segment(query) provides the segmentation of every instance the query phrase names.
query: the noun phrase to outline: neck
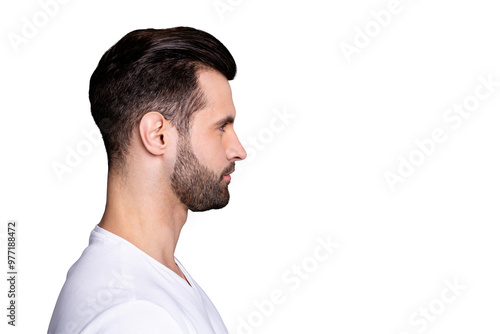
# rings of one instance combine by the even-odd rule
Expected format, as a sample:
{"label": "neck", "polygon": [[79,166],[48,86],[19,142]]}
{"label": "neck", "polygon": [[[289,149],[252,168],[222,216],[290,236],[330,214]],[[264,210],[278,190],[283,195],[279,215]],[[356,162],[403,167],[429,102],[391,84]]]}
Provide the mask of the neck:
{"label": "neck", "polygon": [[182,276],[174,260],[174,253],[181,230],[187,219],[187,209],[172,192],[160,192],[170,188],[159,183],[159,178],[144,177],[144,175],[130,175],[130,171],[125,175],[118,175],[111,172],[108,176],[108,186],[106,208],[99,226],[125,239],[170,269]]}

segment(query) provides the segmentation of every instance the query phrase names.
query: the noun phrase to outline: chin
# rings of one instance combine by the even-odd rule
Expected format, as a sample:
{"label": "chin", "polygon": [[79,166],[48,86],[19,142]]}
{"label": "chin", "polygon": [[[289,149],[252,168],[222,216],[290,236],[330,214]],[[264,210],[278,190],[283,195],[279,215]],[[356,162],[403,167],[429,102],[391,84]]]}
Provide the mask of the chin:
{"label": "chin", "polygon": [[188,206],[188,209],[193,212],[201,212],[205,211],[221,209],[225,207],[226,207],[229,202],[229,197],[227,197],[227,200],[225,200],[215,203],[211,203],[211,205],[204,205],[206,206],[200,205],[194,205]]}

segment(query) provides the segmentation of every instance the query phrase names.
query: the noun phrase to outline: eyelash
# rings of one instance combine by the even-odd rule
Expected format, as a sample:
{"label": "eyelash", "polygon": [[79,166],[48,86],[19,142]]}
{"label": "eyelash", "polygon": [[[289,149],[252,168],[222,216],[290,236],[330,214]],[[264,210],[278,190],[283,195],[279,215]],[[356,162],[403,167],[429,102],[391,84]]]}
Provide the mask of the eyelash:
{"label": "eyelash", "polygon": [[226,125],[228,125],[227,121],[226,123],[222,125],[219,129],[220,130],[223,132],[225,132],[224,127],[225,129]]}

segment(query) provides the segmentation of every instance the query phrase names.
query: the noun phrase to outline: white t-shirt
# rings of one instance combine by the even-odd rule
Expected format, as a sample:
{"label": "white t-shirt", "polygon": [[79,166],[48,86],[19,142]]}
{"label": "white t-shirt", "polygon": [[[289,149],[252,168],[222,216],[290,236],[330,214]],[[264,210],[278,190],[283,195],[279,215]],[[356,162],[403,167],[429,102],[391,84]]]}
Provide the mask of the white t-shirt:
{"label": "white t-shirt", "polygon": [[227,330],[218,312],[208,297],[175,257],[176,262],[191,285],[174,272],[124,239],[96,225],[91,234],[89,244],[79,259],[69,270],[66,281],[57,301],[47,334],[93,334],[97,333],[118,334],[146,333],[151,334],[183,334],[187,333],[208,334],[228,334]]}

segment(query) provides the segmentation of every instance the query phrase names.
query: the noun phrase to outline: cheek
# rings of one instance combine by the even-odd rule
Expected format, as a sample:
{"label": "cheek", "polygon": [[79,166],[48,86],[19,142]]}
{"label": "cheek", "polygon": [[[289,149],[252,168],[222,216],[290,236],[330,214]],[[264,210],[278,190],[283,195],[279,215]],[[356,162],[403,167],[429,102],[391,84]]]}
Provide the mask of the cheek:
{"label": "cheek", "polygon": [[197,142],[198,143],[193,143],[193,150],[199,161],[204,165],[208,167],[213,170],[218,170],[225,167],[225,161],[226,157],[221,138],[216,136],[216,138],[206,138]]}

